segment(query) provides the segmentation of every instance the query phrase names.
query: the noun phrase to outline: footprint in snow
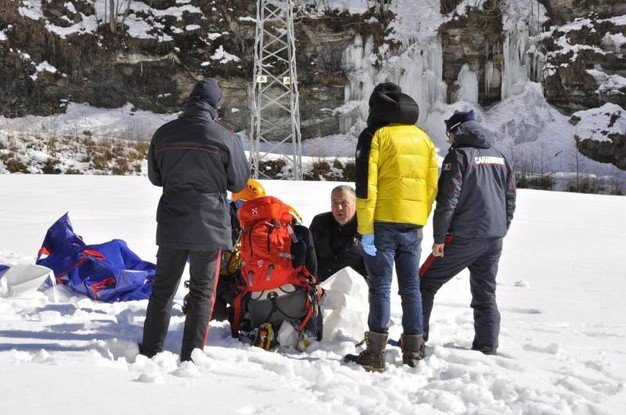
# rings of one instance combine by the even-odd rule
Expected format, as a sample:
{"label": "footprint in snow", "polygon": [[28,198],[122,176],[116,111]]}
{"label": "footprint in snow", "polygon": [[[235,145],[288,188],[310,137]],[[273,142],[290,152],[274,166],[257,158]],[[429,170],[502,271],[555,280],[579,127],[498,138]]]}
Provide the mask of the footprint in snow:
{"label": "footprint in snow", "polygon": [[526,344],[522,347],[526,351],[532,351],[541,353],[552,354],[554,355],[559,353],[561,349],[561,345],[558,343],[551,343],[547,345]]}
{"label": "footprint in snow", "polygon": [[499,310],[506,312],[508,312],[520,314],[532,314],[530,315],[542,314],[542,311],[538,309],[528,308],[502,308]]}

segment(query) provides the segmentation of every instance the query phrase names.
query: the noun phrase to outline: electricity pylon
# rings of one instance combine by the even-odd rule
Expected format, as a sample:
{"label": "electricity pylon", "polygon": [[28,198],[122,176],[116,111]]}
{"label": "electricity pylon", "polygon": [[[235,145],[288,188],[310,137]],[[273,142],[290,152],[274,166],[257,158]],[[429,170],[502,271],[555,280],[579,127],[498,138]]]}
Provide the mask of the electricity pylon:
{"label": "electricity pylon", "polygon": [[302,180],[302,154],[296,56],[293,7],[293,0],[257,0],[256,32],[255,39],[251,123],[251,162],[255,179],[265,176],[260,165],[261,161],[270,159],[270,154],[281,154],[290,164],[292,179]]}

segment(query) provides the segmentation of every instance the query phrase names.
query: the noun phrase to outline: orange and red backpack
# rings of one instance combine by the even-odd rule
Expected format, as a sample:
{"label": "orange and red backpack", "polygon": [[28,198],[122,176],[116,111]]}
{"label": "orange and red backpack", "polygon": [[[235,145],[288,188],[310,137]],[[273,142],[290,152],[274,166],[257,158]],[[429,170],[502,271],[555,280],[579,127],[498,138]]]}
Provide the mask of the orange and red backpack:
{"label": "orange and red backpack", "polygon": [[[315,279],[306,268],[304,264],[294,266],[292,259],[292,247],[298,240],[294,232],[292,224],[294,219],[287,204],[272,196],[264,196],[247,201],[239,210],[238,214],[241,231],[239,242],[239,250],[241,262],[241,276],[244,283],[237,288],[238,292],[233,305],[234,314],[231,329],[233,337],[237,337],[238,330],[242,315],[242,301],[245,295],[249,293],[278,289],[290,284],[298,288],[303,288],[308,291],[315,283]],[[312,300],[307,300],[306,308],[307,312],[299,326],[300,330],[304,328],[314,311]]]}

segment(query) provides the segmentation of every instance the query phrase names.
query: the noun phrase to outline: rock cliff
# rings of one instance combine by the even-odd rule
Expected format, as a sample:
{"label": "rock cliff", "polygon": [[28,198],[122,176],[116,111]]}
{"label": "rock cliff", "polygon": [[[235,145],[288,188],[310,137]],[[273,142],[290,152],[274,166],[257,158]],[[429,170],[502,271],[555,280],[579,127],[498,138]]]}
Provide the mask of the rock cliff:
{"label": "rock cliff", "polygon": [[[248,0],[153,0],[144,2],[115,0],[120,12],[112,22],[102,0],[0,0],[0,116],[15,117],[31,114],[44,115],[63,112],[69,102],[82,102],[101,107],[116,108],[130,103],[137,108],[162,113],[177,112],[193,84],[200,77],[215,76],[223,88],[226,99],[222,116],[238,129],[248,129],[255,25],[255,2]],[[542,0],[528,2],[545,8],[547,16],[538,23],[537,31],[528,35],[534,46],[522,50],[520,58],[541,59],[528,79],[541,82],[547,101],[567,114],[599,107],[607,103],[626,108],[626,64],[624,56],[626,29],[626,3],[619,0]],[[297,53],[303,138],[326,136],[340,131],[340,118],[333,110],[345,104],[348,73],[342,58],[357,36],[373,39],[374,54],[392,54],[397,47],[387,25],[395,16],[376,7],[361,13],[332,9],[321,10],[314,2],[302,2],[296,12]],[[460,0],[440,0],[440,12],[450,17],[438,29],[443,57],[442,77],[447,87],[445,101],[453,102],[462,97],[460,78],[469,70],[478,81],[478,104],[488,107],[507,96],[505,55],[513,43],[503,24],[503,17],[512,0],[487,0],[476,3],[479,7],[465,7]],[[608,158],[605,154],[617,151],[623,140],[615,139],[613,144],[605,140],[600,146],[588,140],[578,146],[584,154],[603,162],[609,161],[623,169],[624,157]]]}

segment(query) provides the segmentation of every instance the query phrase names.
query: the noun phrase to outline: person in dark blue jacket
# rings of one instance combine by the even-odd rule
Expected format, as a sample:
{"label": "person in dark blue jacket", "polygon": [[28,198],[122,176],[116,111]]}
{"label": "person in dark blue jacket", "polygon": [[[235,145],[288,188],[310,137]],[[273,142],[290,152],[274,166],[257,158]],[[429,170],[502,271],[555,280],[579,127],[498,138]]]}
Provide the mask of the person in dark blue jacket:
{"label": "person in dark blue jacket", "polygon": [[190,289],[180,359],[184,361],[191,360],[191,352],[196,348],[202,349],[206,341],[219,275],[221,251],[233,249],[227,190],[237,192],[244,188],[250,176],[250,167],[238,136],[219,122],[217,110],[222,106],[222,92],[214,79],[208,78],[195,84],[180,118],[164,124],[154,134],[148,151],[148,175],[152,185],[164,187],[157,210],[157,267],[155,279],[147,310],[140,353],[150,357],[161,351],[167,333],[174,297],[187,261],[190,266]]}
{"label": "person in dark blue jacket", "polygon": [[434,242],[432,253],[420,269],[422,302],[424,317],[424,339],[428,338],[430,317],[435,293],[448,281],[464,269],[469,268],[475,333],[472,348],[487,354],[497,354],[500,317],[496,302],[496,277],[503,239],[507,232],[514,214],[516,196],[515,175],[511,164],[501,152],[493,148],[495,137],[475,121],[473,111],[456,111],[446,122],[446,134],[451,147],[443,162],[438,185],[437,203],[433,218]]}

